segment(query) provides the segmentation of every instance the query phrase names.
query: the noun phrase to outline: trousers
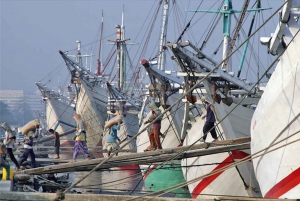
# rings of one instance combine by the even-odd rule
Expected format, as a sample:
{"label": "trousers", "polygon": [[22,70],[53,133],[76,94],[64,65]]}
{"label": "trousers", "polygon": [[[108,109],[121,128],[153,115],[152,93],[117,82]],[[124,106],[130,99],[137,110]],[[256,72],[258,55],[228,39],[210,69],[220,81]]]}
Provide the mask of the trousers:
{"label": "trousers", "polygon": [[150,133],[149,134],[149,138],[150,144],[146,149],[146,150],[157,149],[162,149],[162,148],[159,136],[160,134],[160,129],[151,129]]}
{"label": "trousers", "polygon": [[14,161],[15,166],[18,168],[20,168],[19,164],[16,159],[13,153],[13,152],[12,148],[7,148],[7,153],[12,161],[13,163]]}
{"label": "trousers", "polygon": [[205,124],[203,128],[203,135],[204,133],[203,139],[205,142],[207,135],[208,131],[212,128],[213,128],[210,132],[213,139],[217,139],[218,138],[216,132],[214,127],[213,129],[214,125],[214,122],[205,122]]}
{"label": "trousers", "polygon": [[22,165],[23,162],[27,160],[28,157],[30,157],[31,165],[32,168],[36,168],[35,154],[34,153],[33,149],[29,149],[25,148],[23,153],[19,160],[19,165]]}
{"label": "trousers", "polygon": [[73,159],[75,159],[77,156],[80,150],[86,157],[87,157],[91,156],[90,155],[87,150],[84,146],[84,142],[82,141],[76,141],[75,143],[73,155]]}

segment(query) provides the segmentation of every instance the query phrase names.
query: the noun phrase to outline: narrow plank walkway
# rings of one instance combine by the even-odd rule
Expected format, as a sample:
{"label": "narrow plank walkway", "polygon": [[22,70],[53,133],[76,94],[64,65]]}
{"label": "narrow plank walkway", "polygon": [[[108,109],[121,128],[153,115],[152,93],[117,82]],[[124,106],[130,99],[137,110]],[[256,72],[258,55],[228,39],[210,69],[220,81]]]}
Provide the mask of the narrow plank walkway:
{"label": "narrow plank walkway", "polygon": [[[54,154],[54,153],[53,147],[52,150],[46,151],[35,151],[33,152],[37,155],[44,154]],[[98,149],[100,150],[93,149],[95,150],[88,150],[88,152],[92,154],[95,153],[107,153],[107,150]],[[119,151],[121,154],[121,152],[130,153],[136,153],[136,150],[134,149],[124,149]],[[60,154],[71,154],[74,152],[71,150],[69,151],[60,151]],[[15,155],[19,155],[23,154],[23,153],[19,151],[15,151],[14,154]]]}
{"label": "narrow plank walkway", "polygon": [[[250,138],[240,138],[240,139],[221,141],[213,143],[203,143],[194,145],[191,147],[186,146],[177,148],[160,150],[140,153],[135,153],[112,157],[110,160],[105,162],[99,169],[104,169],[114,167],[126,166],[131,165],[147,165],[166,161],[171,158],[176,159],[180,159],[200,156],[213,154],[231,151],[236,150],[242,150],[250,148]],[[60,173],[78,171],[90,171],[97,165],[107,158],[97,158],[99,159],[88,160],[71,163],[42,167],[31,169],[24,170],[15,172],[15,174],[30,174],[34,175],[54,173]]]}
{"label": "narrow plank walkway", "polygon": [[[242,197],[230,196],[215,196],[211,195],[201,196],[201,198],[191,199],[179,198],[157,197],[143,197],[141,198],[137,196],[115,195],[93,194],[65,194],[65,198],[64,201],[81,201],[85,200],[92,201],[121,201],[119,200],[126,201],[132,200],[139,201],[149,200],[154,201],[201,201],[229,201],[227,200],[236,201],[298,201],[298,199],[279,199],[257,198]],[[56,197],[56,193],[22,192],[8,192],[0,191],[1,196],[1,200],[20,201],[20,200],[25,201],[31,201],[35,200],[44,201],[53,201]]]}

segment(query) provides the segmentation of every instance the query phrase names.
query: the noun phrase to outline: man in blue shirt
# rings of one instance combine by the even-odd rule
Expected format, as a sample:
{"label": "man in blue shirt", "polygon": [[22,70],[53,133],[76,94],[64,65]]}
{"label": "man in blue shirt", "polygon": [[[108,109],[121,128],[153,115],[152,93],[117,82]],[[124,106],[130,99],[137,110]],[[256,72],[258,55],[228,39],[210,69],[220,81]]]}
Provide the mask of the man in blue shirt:
{"label": "man in blue shirt", "polygon": [[211,135],[214,140],[212,141],[214,142],[218,141],[218,139],[215,128],[214,123],[215,125],[216,118],[215,114],[214,109],[210,102],[207,101],[206,98],[203,97],[202,101],[205,103],[207,112],[204,116],[200,117],[203,119],[206,118],[206,120],[203,129],[203,139],[202,139],[199,141],[205,142],[207,135],[207,134],[210,130]]}
{"label": "man in blue shirt", "polygon": [[[117,135],[117,130],[120,130],[120,122],[119,124],[115,124],[110,127],[108,135],[106,141],[106,148],[108,152],[108,157],[110,156],[111,152],[113,149],[118,150],[120,148],[119,144],[121,142]],[[116,157],[118,154],[119,153],[116,153]],[[117,143],[118,140],[119,143]]]}

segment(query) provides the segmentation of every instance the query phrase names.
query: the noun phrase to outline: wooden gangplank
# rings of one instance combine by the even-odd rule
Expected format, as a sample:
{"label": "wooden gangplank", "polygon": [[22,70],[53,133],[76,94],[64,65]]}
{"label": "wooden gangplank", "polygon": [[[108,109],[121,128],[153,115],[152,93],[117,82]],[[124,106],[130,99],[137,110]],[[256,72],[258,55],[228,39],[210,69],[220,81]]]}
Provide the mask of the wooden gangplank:
{"label": "wooden gangplank", "polygon": [[[160,197],[152,197],[147,196],[143,197],[137,196],[119,195],[91,194],[72,194],[66,193],[63,201],[80,201],[84,200],[95,201],[107,201],[126,200],[145,201],[143,200],[160,201],[195,201],[199,200],[204,201],[217,201],[215,200],[223,201],[227,200],[232,201],[232,200],[239,201],[299,201],[299,199],[293,199],[279,198],[275,199],[265,198],[255,198],[245,197],[231,196],[209,195],[205,195],[205,198],[197,199],[180,198]],[[25,192],[10,192],[0,191],[1,199],[13,201],[18,201],[23,200],[21,201],[43,200],[53,200],[57,199],[57,193]]]}
{"label": "wooden gangplank", "polygon": [[[155,163],[163,162],[167,161],[171,159],[176,159],[178,160],[186,158],[195,157],[220,153],[227,152],[235,150],[242,150],[250,148],[250,138],[240,138],[240,139],[221,141],[213,143],[204,143],[198,144],[191,146],[185,146],[177,148],[169,149],[165,149],[140,153],[135,153],[112,157],[111,159],[107,161],[98,168],[103,169],[114,167],[126,166],[131,165],[149,165]],[[42,167],[24,170],[15,172],[15,174],[26,174],[37,175],[44,174],[59,173],[81,171],[90,171],[100,163],[107,158],[100,158],[98,159],[88,160],[71,163]]]}
{"label": "wooden gangplank", "polygon": [[[32,146],[35,148],[51,149],[53,150],[54,146],[51,146],[37,145]],[[88,146],[84,146],[88,149],[103,149],[103,146],[92,146],[94,147]],[[75,147],[73,146],[60,146],[60,149],[72,149]],[[22,148],[21,146],[18,148]],[[74,142],[75,144],[75,141]]]}
{"label": "wooden gangplank", "polygon": [[[37,155],[48,154],[55,154],[53,150],[53,147],[51,151],[35,151],[33,152]],[[88,150],[88,152],[92,154],[95,153],[107,153],[107,150],[102,150],[103,149],[99,150]],[[136,153],[136,150],[134,149],[122,149],[124,150],[120,150],[119,152],[132,153]],[[63,154],[70,154],[74,152],[71,150],[69,151],[61,151],[58,153]],[[13,153],[15,154],[13,155],[20,155],[24,153],[17,151]]]}

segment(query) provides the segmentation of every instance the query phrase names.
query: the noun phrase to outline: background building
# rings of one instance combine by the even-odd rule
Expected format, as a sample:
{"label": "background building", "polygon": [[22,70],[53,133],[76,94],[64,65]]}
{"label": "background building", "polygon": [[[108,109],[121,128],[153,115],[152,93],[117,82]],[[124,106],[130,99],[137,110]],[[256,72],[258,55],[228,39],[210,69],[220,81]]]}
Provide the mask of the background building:
{"label": "background building", "polygon": [[[29,95],[25,95],[23,91],[24,90],[0,90],[0,101],[7,105],[7,108],[11,114],[15,119],[16,124],[20,126],[24,125],[25,124],[29,121],[35,118],[38,118],[38,114],[44,114],[45,112],[45,105],[39,90],[38,90],[33,94]],[[1,121],[7,121],[9,120],[6,120],[7,114],[4,118],[4,112],[0,112],[0,117]]]}

